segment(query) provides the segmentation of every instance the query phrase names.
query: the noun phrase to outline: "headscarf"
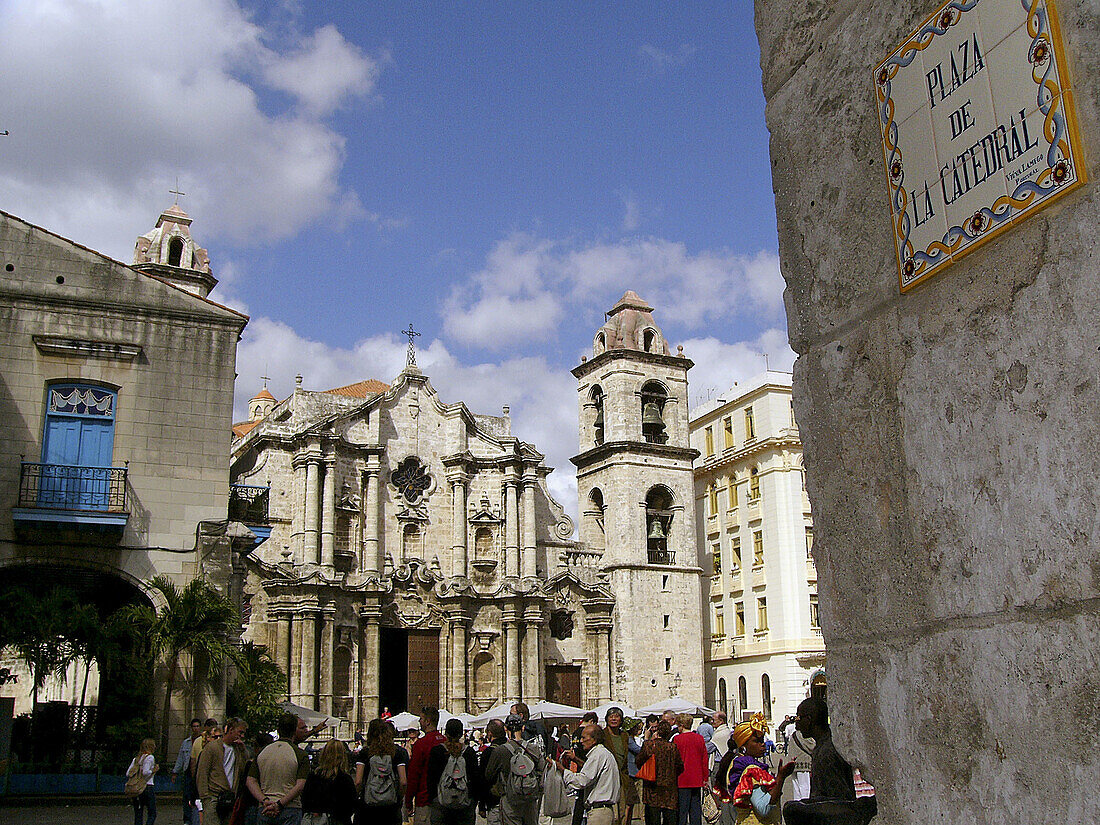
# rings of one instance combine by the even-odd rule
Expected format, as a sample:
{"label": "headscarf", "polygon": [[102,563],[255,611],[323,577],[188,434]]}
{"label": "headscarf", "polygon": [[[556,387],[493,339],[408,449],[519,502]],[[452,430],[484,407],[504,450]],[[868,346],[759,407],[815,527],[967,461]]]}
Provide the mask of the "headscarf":
{"label": "headscarf", "polygon": [[769,729],[768,722],[762,713],[756,713],[750,719],[739,724],[732,731],[731,737],[736,747],[741,747],[756,733],[766,735]]}

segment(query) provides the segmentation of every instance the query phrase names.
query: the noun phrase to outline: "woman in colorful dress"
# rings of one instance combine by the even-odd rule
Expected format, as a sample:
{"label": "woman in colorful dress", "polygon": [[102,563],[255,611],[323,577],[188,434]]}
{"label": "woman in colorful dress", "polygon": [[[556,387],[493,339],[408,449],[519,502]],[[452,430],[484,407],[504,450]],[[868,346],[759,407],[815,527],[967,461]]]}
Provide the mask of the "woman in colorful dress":
{"label": "woman in colorful dress", "polygon": [[780,799],[783,784],[794,768],[794,761],[781,764],[776,776],[771,775],[770,768],[763,760],[765,749],[765,735],[769,729],[765,717],[758,713],[749,720],[736,726],[730,736],[729,749],[715,769],[712,778],[713,790],[722,807],[722,825],[773,825],[780,822],[781,810]]}

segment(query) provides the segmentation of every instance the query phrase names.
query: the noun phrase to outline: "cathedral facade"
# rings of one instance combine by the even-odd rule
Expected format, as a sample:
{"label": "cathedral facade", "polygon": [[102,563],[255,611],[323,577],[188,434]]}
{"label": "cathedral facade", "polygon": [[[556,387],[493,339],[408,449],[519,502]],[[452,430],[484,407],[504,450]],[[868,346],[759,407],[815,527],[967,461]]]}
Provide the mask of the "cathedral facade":
{"label": "cathedral facade", "polygon": [[[590,707],[613,700],[642,704],[671,694],[702,696],[701,576],[694,543],[691,450],[688,446],[686,376],[691,361],[671,354],[643,301],[628,292],[598,335],[593,358],[577,367],[582,417],[578,464],[584,519],[577,541],[573,522],[548,492],[543,454],[512,434],[510,416],[481,415],[439,397],[413,356],[391,387],[373,380],[317,393],[301,388],[279,403],[264,389],[249,403],[250,421],[235,426],[232,462],[234,487],[267,498],[266,525],[253,528],[261,540],[249,559],[246,586],[249,616],[244,638],[264,646],[290,677],[290,700],[363,725],[385,708],[394,712],[434,703],[453,712],[479,713],[505,700],[549,700]],[[598,382],[604,437],[597,443],[593,389]]]}

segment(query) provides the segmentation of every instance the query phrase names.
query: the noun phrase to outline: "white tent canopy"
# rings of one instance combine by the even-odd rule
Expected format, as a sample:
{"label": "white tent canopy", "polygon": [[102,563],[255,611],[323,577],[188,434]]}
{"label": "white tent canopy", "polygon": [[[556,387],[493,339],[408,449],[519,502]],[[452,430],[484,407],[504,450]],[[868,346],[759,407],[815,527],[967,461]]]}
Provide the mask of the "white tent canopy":
{"label": "white tent canopy", "polygon": [[626,704],[619,702],[606,703],[594,708],[592,712],[596,713],[602,724],[606,714],[612,707],[620,709],[625,717],[638,718],[638,713]]}
{"label": "white tent canopy", "polygon": [[392,716],[389,720],[394,726],[396,730],[400,732],[419,729],[419,716],[406,711]]}
{"label": "white tent canopy", "polygon": [[689,701],[680,697],[673,697],[657,703],[637,709],[637,713],[641,715],[656,714],[662,714],[667,711],[671,711],[675,713],[686,713],[696,716],[709,716],[716,711],[700,704]]}
{"label": "white tent canopy", "polygon": [[329,726],[334,726],[346,721],[334,716],[329,715],[288,702],[282,703],[282,708],[285,712],[292,713],[305,721],[308,725],[312,727],[323,721]]}
{"label": "white tent canopy", "polygon": [[580,718],[586,712],[581,708],[547,701],[543,701],[530,706],[530,719],[548,720]]}
{"label": "white tent canopy", "polygon": [[[420,726],[419,715],[405,711],[388,719],[398,731],[418,730]],[[449,720],[456,717],[462,721],[465,728],[469,728],[475,717],[469,714],[463,713],[453,715],[446,711],[441,709],[439,713],[439,720],[438,727],[441,731]]]}

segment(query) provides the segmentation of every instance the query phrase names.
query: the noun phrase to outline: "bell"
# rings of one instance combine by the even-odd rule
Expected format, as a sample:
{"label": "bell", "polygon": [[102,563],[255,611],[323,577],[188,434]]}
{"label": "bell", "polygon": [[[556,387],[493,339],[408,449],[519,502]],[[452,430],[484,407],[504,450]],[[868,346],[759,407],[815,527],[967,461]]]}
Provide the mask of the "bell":
{"label": "bell", "polygon": [[649,539],[664,539],[667,537],[663,527],[659,518],[654,518],[651,522],[651,524],[648,536]]}
{"label": "bell", "polygon": [[602,406],[598,408],[598,409],[594,424],[595,429],[602,429],[604,426],[604,412]]}
{"label": "bell", "polygon": [[643,426],[655,426],[663,428],[664,424],[660,409],[656,402],[648,402],[644,405],[642,421]]}

